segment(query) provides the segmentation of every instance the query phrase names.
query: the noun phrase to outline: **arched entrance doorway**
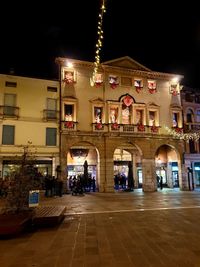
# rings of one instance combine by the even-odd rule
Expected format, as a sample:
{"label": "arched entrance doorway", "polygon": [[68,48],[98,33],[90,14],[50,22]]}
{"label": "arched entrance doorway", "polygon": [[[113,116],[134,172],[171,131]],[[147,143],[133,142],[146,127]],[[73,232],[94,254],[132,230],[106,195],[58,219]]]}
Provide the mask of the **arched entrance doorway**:
{"label": "arched entrance doorway", "polygon": [[[71,147],[67,153],[66,164],[66,170],[68,181],[69,183],[69,179],[77,178],[84,175],[84,165],[86,161],[87,163],[87,167],[88,175],[89,179],[91,179],[95,180],[95,190],[97,191],[99,187],[99,155],[98,151],[95,146],[89,143],[85,142],[81,142],[76,144]],[[68,190],[70,186],[68,184]],[[92,187],[91,185],[91,189],[92,191]]]}
{"label": "arched entrance doorway", "polygon": [[141,153],[137,147],[131,144],[125,144],[115,148],[113,156],[114,166],[113,185],[115,190],[127,190],[128,188],[128,176],[130,165],[131,164],[133,175],[134,188],[137,188],[142,187],[143,180],[142,177],[142,166]]}
{"label": "arched entrance doorway", "polygon": [[[179,159],[178,155],[176,151],[172,146],[166,145],[161,145],[157,150],[155,156],[156,174],[158,178],[159,175],[159,178],[162,177],[162,181],[163,187],[172,188],[177,188],[180,186],[179,173]],[[158,180],[158,182],[158,188],[160,185]]]}

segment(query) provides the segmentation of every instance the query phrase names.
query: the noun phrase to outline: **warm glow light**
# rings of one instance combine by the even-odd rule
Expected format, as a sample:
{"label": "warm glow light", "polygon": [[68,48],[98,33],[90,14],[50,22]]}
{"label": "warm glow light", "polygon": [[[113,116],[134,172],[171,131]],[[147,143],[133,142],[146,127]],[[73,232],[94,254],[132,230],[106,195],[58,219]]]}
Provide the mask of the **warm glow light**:
{"label": "warm glow light", "polygon": [[72,62],[67,62],[67,67],[72,68],[73,66]]}
{"label": "warm glow light", "polygon": [[172,80],[173,85],[174,84],[177,84],[179,81],[179,77],[174,77]]}
{"label": "warm glow light", "polygon": [[94,78],[98,70],[98,69],[100,62],[100,51],[102,47],[103,33],[102,27],[103,23],[103,16],[106,11],[105,4],[105,0],[102,0],[101,8],[100,9],[98,25],[97,30],[97,34],[98,38],[97,38],[95,58],[93,74],[91,80],[91,84],[93,87],[94,83]]}
{"label": "warm glow light", "polygon": [[188,142],[191,140],[196,141],[198,141],[200,138],[200,131],[193,133],[183,133],[182,129],[180,128],[175,129],[171,129],[166,126],[165,127],[165,128],[169,134],[174,136],[176,138],[182,139]]}
{"label": "warm glow light", "polygon": [[162,162],[160,158],[159,157],[157,161],[159,165],[160,164],[162,163]]}

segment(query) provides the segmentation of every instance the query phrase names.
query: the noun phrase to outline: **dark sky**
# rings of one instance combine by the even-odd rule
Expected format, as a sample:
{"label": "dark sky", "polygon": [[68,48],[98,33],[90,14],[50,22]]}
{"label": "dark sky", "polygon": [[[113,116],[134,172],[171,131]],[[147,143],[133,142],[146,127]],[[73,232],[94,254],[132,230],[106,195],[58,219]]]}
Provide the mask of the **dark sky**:
{"label": "dark sky", "polygon": [[[197,6],[198,1],[166,1],[157,1],[107,0],[106,7],[107,11],[104,16],[103,24],[104,34],[103,46],[101,52],[101,62],[125,56],[129,56],[149,68],[156,71],[181,74],[185,77],[182,83],[190,87],[196,88],[200,88],[200,20],[199,9]],[[33,77],[54,79],[58,77],[57,73],[58,69],[55,63],[55,58],[59,56],[64,56],[93,62],[95,55],[95,47],[97,39],[97,24],[101,0],[95,0],[63,1],[58,0],[45,3],[42,1],[28,1],[23,4],[18,1],[9,1],[1,7],[0,29],[1,33],[0,48],[0,73],[8,73],[10,68],[14,68],[16,74]]]}

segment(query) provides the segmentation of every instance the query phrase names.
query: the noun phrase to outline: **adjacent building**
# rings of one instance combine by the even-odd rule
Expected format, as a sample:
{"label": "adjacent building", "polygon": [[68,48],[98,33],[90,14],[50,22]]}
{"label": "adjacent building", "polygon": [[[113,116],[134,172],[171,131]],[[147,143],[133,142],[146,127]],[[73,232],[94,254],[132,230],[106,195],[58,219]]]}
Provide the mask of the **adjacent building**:
{"label": "adjacent building", "polygon": [[199,137],[200,137],[199,133],[200,129],[200,91],[196,89],[184,86],[181,91],[181,96],[183,112],[184,129],[187,139],[185,143],[185,147],[184,160],[188,173],[188,184],[191,190],[200,186],[200,141]]}
{"label": "adjacent building", "polygon": [[54,81],[39,79],[0,74],[0,139],[0,169],[2,177],[10,176],[10,174],[18,168],[20,156],[28,150],[29,157],[33,159],[38,170],[43,176],[55,174],[55,166],[59,164],[59,133],[58,129],[59,121],[59,85],[58,81]]}

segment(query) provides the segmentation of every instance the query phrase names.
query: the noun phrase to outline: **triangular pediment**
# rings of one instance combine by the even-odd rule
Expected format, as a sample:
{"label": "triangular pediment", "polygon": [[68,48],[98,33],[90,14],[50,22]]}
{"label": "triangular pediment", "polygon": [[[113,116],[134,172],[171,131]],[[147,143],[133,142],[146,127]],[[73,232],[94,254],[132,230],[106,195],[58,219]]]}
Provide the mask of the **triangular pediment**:
{"label": "triangular pediment", "polygon": [[89,102],[98,103],[104,103],[103,99],[99,98],[94,98],[89,100],[91,101]]}
{"label": "triangular pediment", "polygon": [[138,62],[127,56],[124,57],[123,57],[108,61],[102,63],[103,65],[107,65],[109,66],[125,68],[130,69],[144,71],[152,71]]}
{"label": "triangular pediment", "polygon": [[149,102],[147,105],[149,106],[147,107],[160,107],[158,105],[153,102]]}

